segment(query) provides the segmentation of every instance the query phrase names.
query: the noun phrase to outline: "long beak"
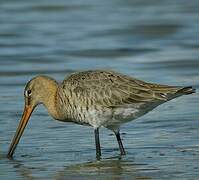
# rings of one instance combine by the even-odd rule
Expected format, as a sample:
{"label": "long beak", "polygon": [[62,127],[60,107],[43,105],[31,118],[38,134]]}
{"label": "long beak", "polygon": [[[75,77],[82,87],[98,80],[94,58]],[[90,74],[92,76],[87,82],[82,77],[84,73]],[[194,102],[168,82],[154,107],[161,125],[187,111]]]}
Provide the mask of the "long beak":
{"label": "long beak", "polygon": [[24,111],[20,122],[17,129],[14,137],[10,146],[7,156],[8,158],[12,158],[12,157],[17,146],[26,126],[31,115],[34,109],[34,108],[29,105],[25,105]]}

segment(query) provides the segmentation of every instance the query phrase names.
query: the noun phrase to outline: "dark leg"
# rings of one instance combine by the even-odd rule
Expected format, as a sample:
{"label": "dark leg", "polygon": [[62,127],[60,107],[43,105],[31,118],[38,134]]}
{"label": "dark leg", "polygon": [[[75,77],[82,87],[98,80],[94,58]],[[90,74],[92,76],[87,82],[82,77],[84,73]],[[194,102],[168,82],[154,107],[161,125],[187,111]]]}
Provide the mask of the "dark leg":
{"label": "dark leg", "polygon": [[120,148],[121,155],[125,155],[126,153],[121,140],[119,131],[117,132],[115,132],[116,137],[119,145],[119,150]]}
{"label": "dark leg", "polygon": [[100,142],[99,137],[99,128],[95,129],[94,133],[95,131],[95,137],[96,151],[96,157],[99,161],[101,154]]}

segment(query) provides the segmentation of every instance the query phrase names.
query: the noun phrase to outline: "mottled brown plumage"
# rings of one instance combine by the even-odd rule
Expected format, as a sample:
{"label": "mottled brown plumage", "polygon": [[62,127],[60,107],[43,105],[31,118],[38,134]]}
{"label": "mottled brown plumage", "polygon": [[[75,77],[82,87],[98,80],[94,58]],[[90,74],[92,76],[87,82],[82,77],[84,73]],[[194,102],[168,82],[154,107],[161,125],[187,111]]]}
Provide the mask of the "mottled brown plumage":
{"label": "mottled brown plumage", "polygon": [[68,77],[60,84],[51,78],[46,76],[38,76],[34,78],[27,84],[24,92],[25,98],[25,108],[23,116],[18,129],[9,150],[8,156],[12,156],[30,116],[34,108],[39,104],[43,104],[48,110],[49,114],[57,120],[66,121],[93,126],[95,130],[95,134],[97,154],[98,158],[101,154],[99,142],[99,133],[98,129],[102,126],[112,130],[115,132],[120,148],[121,154],[125,154],[125,153],[119,134],[119,128],[121,124],[137,118],[147,113],[157,106],[165,102],[182,95],[194,93],[196,91],[191,87],[183,87],[162,85],[145,82],[116,72],[100,70],[93,71],[85,71],[72,74]]}

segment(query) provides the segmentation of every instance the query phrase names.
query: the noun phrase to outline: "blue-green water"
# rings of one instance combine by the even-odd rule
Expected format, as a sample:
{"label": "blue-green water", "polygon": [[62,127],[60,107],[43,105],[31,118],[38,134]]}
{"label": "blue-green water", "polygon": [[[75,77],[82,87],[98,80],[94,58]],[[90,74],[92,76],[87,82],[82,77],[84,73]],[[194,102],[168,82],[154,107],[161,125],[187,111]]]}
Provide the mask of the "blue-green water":
{"label": "blue-green water", "polygon": [[124,125],[121,129],[123,142],[128,154],[124,157],[120,158],[117,142],[111,132],[105,129],[100,129],[100,134],[102,150],[102,159],[99,163],[95,158],[95,149],[93,129],[88,127],[55,121],[48,115],[46,110],[41,106],[34,112],[17,149],[13,160],[9,160],[5,157],[23,110],[23,90],[26,82],[36,75],[43,74],[51,76],[60,81],[67,75],[75,71],[91,69],[111,69],[152,82],[174,85],[192,85],[199,89],[199,4],[197,0],[154,0],[150,1],[136,0],[118,0],[114,1],[80,0],[73,1],[63,0],[54,1],[44,0],[27,1],[1,0],[0,5],[0,179],[115,179],[198,179],[199,175],[199,116],[198,111],[199,103],[198,94],[181,97],[158,107],[153,111],[135,121]]}

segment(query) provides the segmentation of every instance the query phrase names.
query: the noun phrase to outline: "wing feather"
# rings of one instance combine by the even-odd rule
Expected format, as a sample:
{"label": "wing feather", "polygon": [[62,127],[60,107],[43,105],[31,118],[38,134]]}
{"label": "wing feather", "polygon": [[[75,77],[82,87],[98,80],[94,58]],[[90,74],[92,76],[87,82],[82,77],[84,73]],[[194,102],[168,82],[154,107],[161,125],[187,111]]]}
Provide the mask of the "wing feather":
{"label": "wing feather", "polygon": [[167,94],[172,93],[176,93],[179,88],[162,85],[147,83],[143,81],[124,75],[115,72],[105,71],[95,70],[97,71],[86,71],[73,74],[66,78],[63,83],[66,87],[64,88],[70,88],[72,91],[80,96],[84,96],[84,98],[92,99],[93,104],[109,107],[122,106],[133,104],[142,103],[147,103],[159,101],[167,101]]}

